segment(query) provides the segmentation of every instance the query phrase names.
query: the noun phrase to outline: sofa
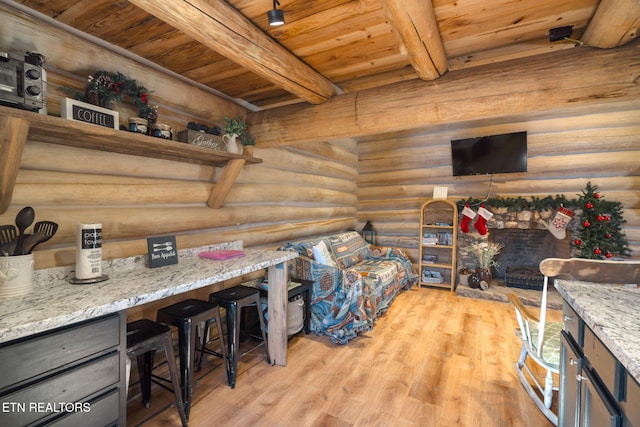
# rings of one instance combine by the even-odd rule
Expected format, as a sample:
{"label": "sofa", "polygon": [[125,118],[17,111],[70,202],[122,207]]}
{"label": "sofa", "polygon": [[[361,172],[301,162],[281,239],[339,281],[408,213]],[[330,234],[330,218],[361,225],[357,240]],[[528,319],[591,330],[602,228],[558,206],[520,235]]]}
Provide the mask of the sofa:
{"label": "sofa", "polygon": [[318,335],[327,335],[335,344],[345,344],[360,333],[372,330],[376,319],[387,310],[395,298],[402,289],[410,289],[417,281],[417,277],[412,270],[412,263],[403,251],[397,248],[369,245],[356,230],[289,243],[279,249],[294,251],[301,255],[289,263],[289,273],[291,277],[313,281],[311,300],[311,330]]}

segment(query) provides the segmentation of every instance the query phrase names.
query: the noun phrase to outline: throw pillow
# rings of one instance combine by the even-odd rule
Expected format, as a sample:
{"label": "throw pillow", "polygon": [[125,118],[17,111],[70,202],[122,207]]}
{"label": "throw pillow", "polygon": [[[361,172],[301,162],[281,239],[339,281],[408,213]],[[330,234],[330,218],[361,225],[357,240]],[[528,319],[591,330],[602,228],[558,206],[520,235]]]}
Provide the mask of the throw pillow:
{"label": "throw pillow", "polygon": [[333,267],[337,267],[336,266],[334,259],[324,241],[320,241],[317,245],[313,246],[312,250],[313,252],[314,260],[321,264]]}
{"label": "throw pillow", "polygon": [[350,231],[334,235],[328,237],[329,246],[334,256],[338,268],[343,269],[349,268],[361,263],[366,259],[369,258],[369,244],[364,240],[360,234],[354,231]]}

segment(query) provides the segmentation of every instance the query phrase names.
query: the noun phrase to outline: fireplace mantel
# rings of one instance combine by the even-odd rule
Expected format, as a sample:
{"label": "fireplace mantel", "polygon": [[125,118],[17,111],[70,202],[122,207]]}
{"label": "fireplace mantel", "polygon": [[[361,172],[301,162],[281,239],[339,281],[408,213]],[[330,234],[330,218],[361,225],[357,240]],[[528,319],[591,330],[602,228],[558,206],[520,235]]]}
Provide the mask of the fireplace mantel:
{"label": "fireplace mantel", "polygon": [[495,215],[487,222],[487,228],[502,229],[506,228],[509,229],[543,229],[547,228],[540,224],[540,220],[547,222],[549,221],[554,213],[552,210],[534,211],[529,210],[515,211],[504,207],[494,208],[489,207],[488,210]]}

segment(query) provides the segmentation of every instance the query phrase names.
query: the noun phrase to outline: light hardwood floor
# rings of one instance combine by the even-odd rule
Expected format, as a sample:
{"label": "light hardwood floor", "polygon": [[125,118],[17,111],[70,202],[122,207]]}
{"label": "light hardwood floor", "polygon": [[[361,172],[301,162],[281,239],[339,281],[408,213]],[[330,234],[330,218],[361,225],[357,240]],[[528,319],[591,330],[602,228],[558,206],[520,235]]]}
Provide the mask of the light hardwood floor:
{"label": "light hardwood floor", "polygon": [[[459,297],[445,290],[415,288],[400,294],[387,313],[378,320],[374,330],[360,336],[345,346],[336,346],[325,337],[300,334],[289,340],[287,367],[271,366],[264,361],[264,353],[259,347],[241,359],[236,387],[232,390],[227,386],[219,359],[209,357],[205,374],[195,386],[189,425],[193,427],[206,426],[535,426],[553,426],[537,409],[517,379],[513,364],[519,353],[519,342],[513,333],[516,323],[511,304]],[[147,421],[143,421],[171,403],[172,394],[159,388],[154,390],[151,408],[144,409],[133,386],[129,397],[128,426],[177,426],[180,422],[175,407],[170,407]],[[558,319],[560,313],[552,312],[550,317]]]}

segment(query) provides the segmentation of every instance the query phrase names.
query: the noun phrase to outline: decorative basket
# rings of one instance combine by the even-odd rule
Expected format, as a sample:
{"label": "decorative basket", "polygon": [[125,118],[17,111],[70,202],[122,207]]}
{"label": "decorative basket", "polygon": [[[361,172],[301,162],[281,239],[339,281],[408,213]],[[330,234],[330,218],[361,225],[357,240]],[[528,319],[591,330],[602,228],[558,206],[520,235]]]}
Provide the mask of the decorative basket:
{"label": "decorative basket", "polygon": [[221,136],[211,134],[203,132],[188,129],[178,132],[178,141],[190,144],[196,145],[213,149],[220,151],[226,151],[226,146]]}
{"label": "decorative basket", "polygon": [[423,270],[422,272],[422,276],[421,278],[423,283],[443,283],[443,278],[440,272],[436,271],[428,270]]}

